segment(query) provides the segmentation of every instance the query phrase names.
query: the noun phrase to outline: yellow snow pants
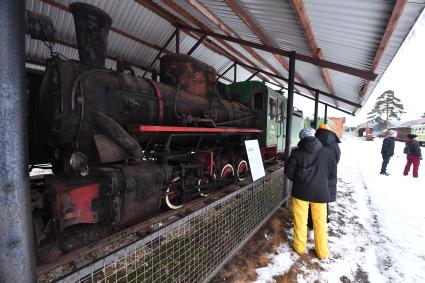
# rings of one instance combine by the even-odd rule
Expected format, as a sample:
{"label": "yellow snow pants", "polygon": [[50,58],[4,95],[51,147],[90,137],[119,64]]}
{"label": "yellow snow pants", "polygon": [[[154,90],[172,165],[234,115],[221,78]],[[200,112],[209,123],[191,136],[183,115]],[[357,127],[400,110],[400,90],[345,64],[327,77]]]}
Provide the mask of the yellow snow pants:
{"label": "yellow snow pants", "polygon": [[292,244],[292,246],[298,254],[302,254],[305,252],[307,240],[307,228],[308,208],[311,207],[314,232],[314,238],[316,254],[320,260],[327,257],[329,253],[327,235],[327,212],[326,203],[317,203],[305,201],[292,197],[292,205],[294,220],[294,238]]}

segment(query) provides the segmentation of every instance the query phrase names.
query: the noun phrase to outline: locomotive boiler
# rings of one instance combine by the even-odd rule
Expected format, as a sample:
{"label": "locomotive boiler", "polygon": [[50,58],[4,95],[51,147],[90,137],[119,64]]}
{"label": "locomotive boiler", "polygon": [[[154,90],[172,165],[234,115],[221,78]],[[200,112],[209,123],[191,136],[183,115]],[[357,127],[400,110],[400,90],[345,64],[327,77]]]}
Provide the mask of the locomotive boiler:
{"label": "locomotive boiler", "polygon": [[[108,34],[113,19],[103,11],[86,3],[72,3],[69,8],[74,17],[79,57],[80,61],[66,60],[54,55],[48,60],[39,95],[39,107],[43,122],[43,132],[47,133],[49,149],[46,153],[54,174],[45,177],[44,182],[53,215],[49,222],[59,234],[66,227],[77,224],[105,222],[117,225],[125,225],[153,214],[163,205],[173,209],[181,207],[184,201],[194,196],[207,194],[218,187],[245,177],[248,167],[243,140],[256,138],[261,131],[255,128],[256,112],[247,104],[225,98],[225,93],[219,93],[216,73],[213,68],[189,56],[176,54],[163,56],[160,61],[160,82],[139,77],[119,66],[115,70],[105,69],[105,60]],[[44,223],[39,230],[47,229]],[[38,160],[31,160],[34,165]]]}

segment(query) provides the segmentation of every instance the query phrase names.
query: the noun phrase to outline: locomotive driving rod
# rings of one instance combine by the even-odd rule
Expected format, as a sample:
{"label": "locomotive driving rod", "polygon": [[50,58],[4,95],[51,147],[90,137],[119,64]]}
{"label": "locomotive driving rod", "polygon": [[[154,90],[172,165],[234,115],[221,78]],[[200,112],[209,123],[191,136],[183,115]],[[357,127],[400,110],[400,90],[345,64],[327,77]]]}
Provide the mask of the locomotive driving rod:
{"label": "locomotive driving rod", "polygon": [[0,164],[0,282],[18,282],[29,283],[35,282],[35,258],[33,244],[33,235],[30,193],[28,177],[28,158],[26,146],[27,142],[26,137],[26,106],[24,71],[25,56],[24,49],[24,16],[25,1],[0,1],[0,33],[2,37],[0,44]]}

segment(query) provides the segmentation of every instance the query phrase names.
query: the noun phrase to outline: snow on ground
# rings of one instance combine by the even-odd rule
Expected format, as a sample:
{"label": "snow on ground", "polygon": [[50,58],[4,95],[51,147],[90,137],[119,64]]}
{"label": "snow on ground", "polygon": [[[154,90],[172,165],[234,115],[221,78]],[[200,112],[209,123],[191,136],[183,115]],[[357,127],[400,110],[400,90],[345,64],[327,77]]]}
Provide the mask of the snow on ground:
{"label": "snow on ground", "polygon": [[[279,245],[276,252],[267,254],[268,262],[266,266],[256,269],[258,282],[287,282],[289,272],[296,273],[296,282],[425,282],[425,205],[425,161],[419,167],[419,179],[402,175],[406,159],[403,153],[404,142],[396,142],[395,155],[390,161],[387,170],[391,175],[385,176],[379,174],[382,159],[380,153],[382,142],[381,138],[370,141],[346,134],[341,143],[342,156],[338,169],[338,190],[337,201],[330,205],[329,241],[330,257],[322,261],[314,257],[314,244],[310,238],[307,247],[308,253],[300,256],[294,252],[286,241]],[[284,238],[292,239],[292,229],[282,228]],[[425,157],[425,148],[421,149]]]}

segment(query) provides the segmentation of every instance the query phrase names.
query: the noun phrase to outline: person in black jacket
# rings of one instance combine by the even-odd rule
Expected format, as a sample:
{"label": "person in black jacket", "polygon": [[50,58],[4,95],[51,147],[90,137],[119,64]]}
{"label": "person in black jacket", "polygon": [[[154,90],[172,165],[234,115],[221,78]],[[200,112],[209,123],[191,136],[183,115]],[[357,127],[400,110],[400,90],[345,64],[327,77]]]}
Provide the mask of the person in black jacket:
{"label": "person in black jacket", "polygon": [[390,158],[394,155],[395,139],[396,135],[397,137],[397,132],[393,130],[389,130],[386,138],[384,138],[381,150],[382,158],[383,159],[380,174],[388,176],[389,175],[386,171]]}
{"label": "person in black jacket", "polygon": [[[341,142],[337,135],[333,131],[329,130],[327,124],[321,124],[316,132],[315,137],[321,142],[323,146],[328,147],[333,153],[337,165],[339,163],[341,152],[338,144]],[[330,202],[334,202],[336,200],[337,182],[337,173],[332,177],[328,182],[331,198]],[[311,212],[309,209],[308,222],[308,227],[313,230],[313,224],[311,216]],[[327,221],[329,224],[329,207],[327,204]]]}
{"label": "person in black jacket", "polygon": [[407,162],[405,166],[404,173],[402,173],[406,176],[407,176],[410,170],[411,165],[413,164],[413,177],[418,178],[418,173],[420,161],[420,159],[422,159],[421,151],[419,143],[415,138],[418,136],[414,134],[408,134],[405,142],[405,146],[404,153],[407,154]]}
{"label": "person in black jacket", "polygon": [[325,259],[328,255],[327,227],[326,216],[326,203],[331,200],[328,181],[330,179],[336,175],[336,162],[332,151],[328,148],[323,146],[318,139],[314,137],[315,130],[311,128],[306,128],[301,130],[299,134],[300,140],[298,147],[293,150],[288,160],[284,170],[286,176],[293,182],[291,191],[294,222],[294,237],[292,246],[297,253],[301,254],[305,252],[307,239],[307,227],[308,209],[311,207],[313,221],[316,253],[319,259]]}

